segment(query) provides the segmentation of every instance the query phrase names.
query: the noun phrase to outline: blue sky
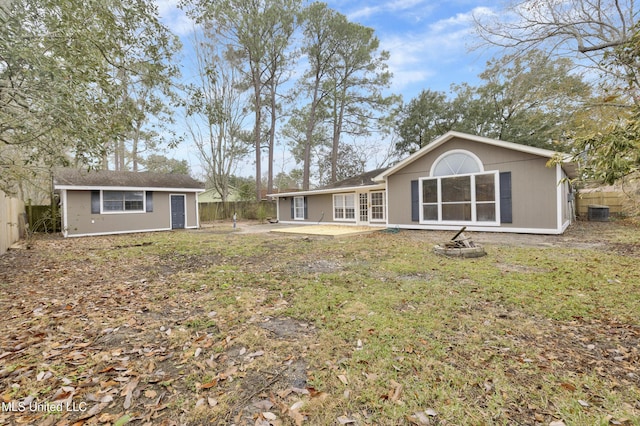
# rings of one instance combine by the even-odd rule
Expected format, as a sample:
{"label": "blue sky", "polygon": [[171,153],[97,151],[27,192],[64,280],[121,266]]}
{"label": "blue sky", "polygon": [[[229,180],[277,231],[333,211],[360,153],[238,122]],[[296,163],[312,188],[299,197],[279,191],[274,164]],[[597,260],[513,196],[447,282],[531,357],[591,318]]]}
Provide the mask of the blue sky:
{"label": "blue sky", "polygon": [[[347,16],[349,20],[373,28],[380,41],[381,48],[390,52],[389,68],[393,74],[392,85],[389,92],[402,95],[406,103],[426,89],[448,92],[451,84],[469,83],[473,85],[478,83],[478,74],[482,72],[492,52],[485,49],[470,49],[478,44],[478,39],[474,34],[473,14],[492,14],[497,12],[495,0],[451,0],[445,1],[421,0],[326,0],[330,7]],[[162,20],[187,44],[193,26],[176,5],[179,0],[156,0]],[[183,78],[188,80],[196,72],[190,68],[189,57],[184,57]],[[187,158],[194,170],[197,162],[193,154],[188,154]],[[191,150],[182,145],[179,152],[183,155]]]}

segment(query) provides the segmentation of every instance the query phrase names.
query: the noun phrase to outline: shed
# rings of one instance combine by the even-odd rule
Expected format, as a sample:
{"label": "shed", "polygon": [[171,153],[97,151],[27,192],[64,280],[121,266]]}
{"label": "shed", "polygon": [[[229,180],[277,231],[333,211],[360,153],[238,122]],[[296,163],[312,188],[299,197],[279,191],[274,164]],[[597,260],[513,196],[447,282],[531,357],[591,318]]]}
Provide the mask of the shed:
{"label": "shed", "polygon": [[63,235],[67,237],[158,231],[199,227],[198,208],[198,194],[204,191],[204,185],[187,175],[140,172],[68,169],[60,169],[54,173],[54,188],[60,195]]}

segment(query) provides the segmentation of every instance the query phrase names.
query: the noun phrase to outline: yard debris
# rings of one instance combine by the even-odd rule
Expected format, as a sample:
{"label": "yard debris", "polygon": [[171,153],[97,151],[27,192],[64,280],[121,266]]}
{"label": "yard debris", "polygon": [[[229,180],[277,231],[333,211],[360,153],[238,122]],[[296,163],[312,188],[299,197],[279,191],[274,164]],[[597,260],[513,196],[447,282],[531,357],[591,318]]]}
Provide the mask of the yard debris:
{"label": "yard debris", "polygon": [[434,253],[452,257],[475,258],[484,256],[486,253],[483,247],[475,244],[470,237],[466,236],[464,233],[466,226],[460,229],[450,240],[434,247]]}

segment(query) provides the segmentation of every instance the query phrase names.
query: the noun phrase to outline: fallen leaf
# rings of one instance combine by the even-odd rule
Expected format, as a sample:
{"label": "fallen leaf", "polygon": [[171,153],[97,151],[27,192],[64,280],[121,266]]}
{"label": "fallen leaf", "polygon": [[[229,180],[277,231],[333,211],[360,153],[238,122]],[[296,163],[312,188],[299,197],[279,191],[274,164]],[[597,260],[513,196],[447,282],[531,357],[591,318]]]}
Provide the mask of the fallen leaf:
{"label": "fallen leaf", "polygon": [[413,424],[421,426],[426,426],[431,424],[429,419],[425,412],[418,412],[416,413],[415,413],[411,416],[407,416],[406,419]]}
{"label": "fallen leaf", "polygon": [[151,389],[147,389],[144,393],[144,396],[150,399],[152,399],[156,397],[157,396],[157,392],[155,390]]}
{"label": "fallen leaf", "polygon": [[348,385],[348,380],[346,376],[342,374],[341,374],[337,376],[340,381],[345,385]]}
{"label": "fallen leaf", "polygon": [[561,420],[557,420],[559,421],[553,421],[549,423],[549,426],[566,426],[566,424]]}
{"label": "fallen leaf", "polygon": [[121,392],[121,396],[125,396],[125,400],[123,405],[124,409],[128,409],[130,408],[132,403],[133,393],[139,382],[139,378],[134,380],[130,381]]}
{"label": "fallen leaf", "polygon": [[581,406],[585,407],[589,407],[590,406],[588,402],[583,400],[578,400],[578,402]]}
{"label": "fallen leaf", "polygon": [[576,388],[573,384],[569,383],[561,383],[561,387],[569,391],[575,391],[576,389]]}
{"label": "fallen leaf", "polygon": [[215,379],[210,382],[206,383],[205,383],[200,386],[201,389],[208,389],[214,387],[218,384],[218,380],[216,379]]}
{"label": "fallen leaf", "polygon": [[337,418],[337,419],[340,424],[343,425],[349,424],[356,423],[356,420],[348,418],[349,417],[343,416],[341,416]]}
{"label": "fallen leaf", "polygon": [[80,420],[85,420],[94,416],[98,414],[105,408],[110,404],[106,402],[105,402],[94,405],[91,409],[90,409],[83,414],[79,419]]}
{"label": "fallen leaf", "polygon": [[263,412],[261,413],[264,418],[268,420],[276,420],[277,418],[277,417],[274,413],[270,412]]}
{"label": "fallen leaf", "polygon": [[392,401],[398,401],[400,397],[400,395],[402,391],[402,385],[391,379],[390,384],[392,388],[389,392],[389,399]]}

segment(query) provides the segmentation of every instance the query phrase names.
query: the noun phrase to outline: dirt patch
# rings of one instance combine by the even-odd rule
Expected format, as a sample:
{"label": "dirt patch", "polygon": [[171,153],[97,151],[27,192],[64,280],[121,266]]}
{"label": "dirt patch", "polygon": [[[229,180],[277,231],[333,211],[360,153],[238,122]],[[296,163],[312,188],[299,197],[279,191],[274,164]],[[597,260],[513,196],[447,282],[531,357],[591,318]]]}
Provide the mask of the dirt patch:
{"label": "dirt patch", "polygon": [[297,340],[315,334],[315,328],[314,326],[304,322],[300,322],[290,318],[267,318],[264,322],[260,323],[259,326],[271,332],[275,337],[283,339],[292,339]]}

